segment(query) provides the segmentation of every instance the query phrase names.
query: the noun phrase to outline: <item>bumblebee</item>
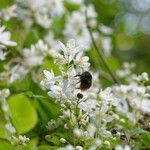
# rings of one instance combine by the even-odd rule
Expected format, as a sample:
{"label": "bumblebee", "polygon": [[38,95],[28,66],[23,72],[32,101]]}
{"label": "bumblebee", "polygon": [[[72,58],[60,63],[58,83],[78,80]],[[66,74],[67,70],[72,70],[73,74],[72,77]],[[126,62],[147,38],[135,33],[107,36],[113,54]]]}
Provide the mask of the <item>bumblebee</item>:
{"label": "bumblebee", "polygon": [[80,82],[80,88],[79,89],[83,91],[89,89],[91,87],[92,83],[92,77],[91,73],[90,73],[87,71],[86,71],[81,74],[75,76],[75,77],[79,77],[80,79],[79,84]]}

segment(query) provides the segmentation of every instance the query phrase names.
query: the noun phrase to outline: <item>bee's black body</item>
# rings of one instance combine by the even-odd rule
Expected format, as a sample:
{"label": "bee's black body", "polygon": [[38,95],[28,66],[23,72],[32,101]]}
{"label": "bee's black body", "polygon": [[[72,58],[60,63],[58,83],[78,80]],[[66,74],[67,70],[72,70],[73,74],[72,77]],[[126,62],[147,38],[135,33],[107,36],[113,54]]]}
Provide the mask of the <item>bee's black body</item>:
{"label": "bee's black body", "polygon": [[92,84],[92,75],[87,71],[84,72],[80,75],[76,75],[80,77],[80,89],[82,90],[86,90],[90,88]]}

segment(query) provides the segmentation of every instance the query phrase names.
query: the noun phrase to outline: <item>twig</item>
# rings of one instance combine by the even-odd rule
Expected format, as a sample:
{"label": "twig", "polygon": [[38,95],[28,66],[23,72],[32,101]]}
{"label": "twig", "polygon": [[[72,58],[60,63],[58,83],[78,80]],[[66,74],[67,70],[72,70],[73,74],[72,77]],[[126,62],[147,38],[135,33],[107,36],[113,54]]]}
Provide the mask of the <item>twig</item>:
{"label": "twig", "polygon": [[101,70],[100,71],[100,76],[101,76],[107,80],[113,83],[113,81],[110,75],[105,72]]}
{"label": "twig", "polygon": [[92,32],[89,24],[88,21],[87,11],[85,11],[86,22],[87,28],[89,32],[92,42],[96,50],[99,55],[99,56],[103,62],[105,66],[112,78],[114,82],[115,83],[119,84],[119,81],[111,69],[101,49],[100,51],[96,43]]}
{"label": "twig", "polygon": [[76,108],[75,113],[78,125],[79,129],[80,127],[79,121],[78,116],[79,118],[78,112],[78,108],[79,100],[81,99],[78,98],[76,106],[75,110]]}

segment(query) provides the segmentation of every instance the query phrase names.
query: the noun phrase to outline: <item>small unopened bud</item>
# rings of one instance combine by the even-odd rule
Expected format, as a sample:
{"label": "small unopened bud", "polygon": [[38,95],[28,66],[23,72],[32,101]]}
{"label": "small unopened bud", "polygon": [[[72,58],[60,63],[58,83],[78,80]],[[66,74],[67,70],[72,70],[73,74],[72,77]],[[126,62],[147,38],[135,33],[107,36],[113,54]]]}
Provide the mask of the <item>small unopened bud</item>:
{"label": "small unopened bud", "polygon": [[69,129],[67,122],[64,126],[65,129]]}
{"label": "small unopened bud", "polygon": [[113,139],[115,142],[117,138],[115,137],[113,137]]}
{"label": "small unopened bud", "polygon": [[121,133],[119,132],[117,132],[116,135],[118,137],[120,137]]}
{"label": "small unopened bud", "polygon": [[120,119],[120,122],[123,123],[126,121],[124,119]]}
{"label": "small unopened bud", "polygon": [[51,130],[55,128],[56,126],[56,121],[54,120],[52,120],[48,122],[46,128],[49,130]]}
{"label": "small unopened bud", "polygon": [[68,100],[66,103],[66,106],[70,107],[71,103],[72,102]]}
{"label": "small unopened bud", "polygon": [[63,137],[62,139],[61,137],[60,142],[64,144],[65,142],[66,144],[66,141]]}
{"label": "small unopened bud", "polygon": [[110,142],[109,141],[105,141],[104,143],[106,146],[110,146]]}
{"label": "small unopened bud", "polygon": [[119,116],[117,114],[113,114],[113,118],[116,120],[119,120]]}
{"label": "small unopened bud", "polygon": [[1,96],[5,98],[7,98],[10,94],[10,93],[9,89],[3,89],[1,92]]}
{"label": "small unopened bud", "polygon": [[141,76],[142,80],[146,82],[149,81],[149,78],[147,73],[145,72],[141,74]]}
{"label": "small unopened bud", "polygon": [[109,111],[108,113],[109,115],[113,115],[113,111]]}
{"label": "small unopened bud", "polygon": [[75,150],[83,150],[83,147],[79,146],[76,146]]}
{"label": "small unopened bud", "polygon": [[77,104],[76,101],[73,101],[72,104],[75,105]]}
{"label": "small unopened bud", "polygon": [[50,135],[46,135],[45,138],[48,142],[51,138],[51,136]]}
{"label": "small unopened bud", "polygon": [[63,108],[65,108],[67,107],[63,104],[61,104],[62,109]]}
{"label": "small unopened bud", "polygon": [[83,134],[81,129],[75,128],[73,132],[74,132],[74,133],[77,137],[81,137],[82,135]]}
{"label": "small unopened bud", "polygon": [[83,98],[83,94],[82,93],[78,93],[77,96],[77,98],[82,99]]}
{"label": "small unopened bud", "polygon": [[101,121],[102,124],[105,124],[106,122],[105,118],[104,120],[103,118]]}

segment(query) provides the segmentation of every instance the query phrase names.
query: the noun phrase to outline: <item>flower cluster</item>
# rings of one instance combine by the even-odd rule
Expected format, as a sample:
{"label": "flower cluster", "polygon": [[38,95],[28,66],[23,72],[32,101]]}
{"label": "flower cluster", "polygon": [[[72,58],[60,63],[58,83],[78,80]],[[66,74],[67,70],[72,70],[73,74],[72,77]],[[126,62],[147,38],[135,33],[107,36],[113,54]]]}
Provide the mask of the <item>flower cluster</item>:
{"label": "flower cluster", "polygon": [[[59,44],[61,51],[55,55],[55,60],[60,70],[60,75],[56,77],[54,73],[51,69],[51,72],[44,70],[45,79],[40,84],[49,90],[48,95],[55,99],[55,101],[59,102],[61,106],[61,110],[62,114],[60,117],[63,123],[64,128],[67,130],[71,130],[71,134],[73,134],[76,141],[76,145],[75,149],[80,149],[87,148],[96,149],[104,145],[110,146],[110,142],[103,138],[108,138],[116,140],[116,138],[108,129],[109,123],[118,122],[124,122],[124,120],[120,118],[118,114],[116,114],[117,106],[120,101],[113,93],[112,88],[107,88],[103,90],[100,90],[100,84],[97,84],[97,76],[93,72],[94,79],[93,84],[97,87],[92,87],[87,91],[81,91],[78,84],[79,80],[75,75],[81,74],[89,69],[89,64],[87,56],[82,56],[81,48],[79,52],[79,46],[76,46],[75,41],[76,40],[70,39],[65,47],[64,43],[59,42]],[[52,120],[53,121],[48,122],[47,129],[52,130],[58,126],[56,121]],[[64,144],[69,142],[67,138],[65,140],[63,136],[60,140]],[[79,145],[81,139],[86,145]],[[68,147],[73,147],[70,142],[70,145],[66,145],[68,146],[63,149],[68,149]],[[90,144],[85,141],[91,141]]]}
{"label": "flower cluster", "polygon": [[135,65],[134,63],[128,64],[130,63],[124,63],[123,66],[124,69],[118,70],[117,72],[119,76],[119,77],[124,78],[125,82],[126,83],[119,86],[114,86],[113,89],[114,94],[120,99],[121,99],[121,102],[119,106],[118,104],[118,108],[122,113],[126,114],[130,121],[135,124],[137,123],[141,116],[142,115],[149,112],[149,108],[150,104],[149,99],[150,96],[149,91],[149,86],[146,85],[146,84],[149,80],[148,74],[145,72],[140,75],[133,74],[131,70],[131,69],[135,67]]}
{"label": "flower cluster", "polygon": [[5,58],[8,53],[8,52],[3,51],[7,48],[5,47],[11,46],[15,46],[18,44],[15,42],[10,40],[11,36],[11,33],[7,31],[5,31],[5,28],[7,27],[4,26],[0,27],[0,59],[1,61],[5,60]]}
{"label": "flower cluster", "polygon": [[[20,35],[23,40],[25,40],[27,35],[34,30],[34,24],[39,25],[44,29],[42,30],[48,30],[48,33],[44,35],[45,36],[36,42],[38,43],[31,44],[30,48],[25,48],[17,49],[18,53],[20,53],[20,56],[18,56],[9,61],[9,62],[4,68],[5,71],[0,75],[0,80],[8,80],[8,84],[12,83],[17,80],[21,79],[30,72],[34,73],[33,68],[37,66],[42,66],[44,58],[48,55],[54,56],[56,51],[59,51],[59,47],[57,45],[56,41],[58,33],[56,31],[60,28],[53,29],[54,23],[62,20],[65,10],[65,6],[62,0],[57,1],[53,0],[46,0],[42,1],[34,0],[27,0],[23,2],[19,0],[17,0],[13,5],[6,8],[0,11],[0,15],[4,20],[9,21],[14,18],[19,21],[22,21],[24,29],[22,35]],[[85,11],[86,11],[89,18],[89,23],[90,27],[96,29],[96,28],[106,35],[110,35],[112,33],[111,29],[101,24],[99,26],[96,20],[97,14],[94,9],[94,6],[90,3],[86,8],[83,1],[69,1],[69,3],[80,5],[78,10],[72,11],[65,17],[66,21],[61,30],[62,34],[66,39],[71,38],[77,39],[78,44],[84,47],[84,51],[89,50],[91,46],[91,42],[89,34],[87,28],[86,24]],[[1,45],[0,46],[0,60],[4,60],[8,52],[5,52],[6,46],[15,46],[18,44],[10,40],[10,32],[4,32],[5,26],[2,26],[0,30],[0,41]],[[101,34],[100,42],[97,43],[101,43],[106,54],[110,54],[111,48],[111,39],[107,36],[102,36]],[[98,41],[98,33],[94,31],[94,36]],[[80,59],[80,53],[77,58]]]}
{"label": "flower cluster", "polygon": [[[48,48],[46,44],[41,40],[39,40],[35,45],[31,45],[31,47],[30,49],[26,48],[23,49],[23,59],[19,58],[20,57],[12,59],[6,66],[5,64],[5,70],[1,76],[1,80],[7,79],[8,83],[9,84],[10,84],[17,80],[23,79],[23,78],[27,73],[31,71],[32,68],[35,67],[39,66],[43,64],[44,57],[47,55],[48,55]],[[11,65],[14,64],[14,66]]]}
{"label": "flower cluster", "polygon": [[[93,5],[89,5],[87,8],[83,7],[81,7],[81,10],[74,11],[68,18],[68,21],[66,25],[64,30],[64,34],[66,37],[78,39],[79,43],[79,45],[83,45],[86,51],[87,50],[90,48],[91,42],[90,37],[88,33],[85,21],[85,10],[87,9],[88,12],[87,12],[89,19],[90,17],[90,22],[89,22],[91,27],[96,27],[97,23],[95,19],[97,16],[96,11],[95,13]],[[96,32],[95,35],[96,36],[97,36]],[[85,46],[86,44],[86,48]]]}

